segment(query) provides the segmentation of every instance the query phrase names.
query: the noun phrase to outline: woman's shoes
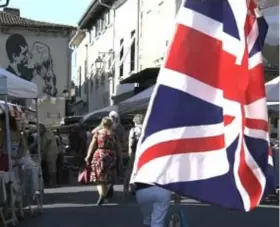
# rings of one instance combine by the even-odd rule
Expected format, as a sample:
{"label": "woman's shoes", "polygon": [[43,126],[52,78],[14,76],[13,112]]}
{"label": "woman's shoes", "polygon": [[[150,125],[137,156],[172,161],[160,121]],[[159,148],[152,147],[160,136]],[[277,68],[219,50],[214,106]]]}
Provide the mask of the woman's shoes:
{"label": "woman's shoes", "polygon": [[104,202],[105,198],[103,196],[99,196],[99,198],[96,204],[98,206],[102,205]]}

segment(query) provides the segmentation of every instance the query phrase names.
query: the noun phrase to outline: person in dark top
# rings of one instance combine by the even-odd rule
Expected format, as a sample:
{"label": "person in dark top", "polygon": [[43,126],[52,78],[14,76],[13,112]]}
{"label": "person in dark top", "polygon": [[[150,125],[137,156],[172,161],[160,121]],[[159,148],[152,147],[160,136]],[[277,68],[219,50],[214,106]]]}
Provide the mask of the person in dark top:
{"label": "person in dark top", "polygon": [[128,166],[125,173],[124,183],[123,188],[124,186],[124,195],[125,199],[129,194],[128,192],[129,186],[129,182],[131,174],[133,168],[136,150],[138,142],[142,133],[142,126],[144,118],[145,117],[141,114],[136,114],[133,119],[134,125],[130,130],[129,132],[128,143],[128,151],[129,157]]}

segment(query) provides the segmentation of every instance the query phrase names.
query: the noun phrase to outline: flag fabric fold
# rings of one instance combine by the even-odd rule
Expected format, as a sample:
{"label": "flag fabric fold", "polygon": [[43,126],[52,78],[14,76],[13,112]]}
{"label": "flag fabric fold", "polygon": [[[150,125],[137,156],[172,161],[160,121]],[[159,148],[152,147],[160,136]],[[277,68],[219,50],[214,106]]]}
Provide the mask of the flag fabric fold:
{"label": "flag fabric fold", "polygon": [[261,50],[268,27],[265,21],[261,16],[254,1],[246,0],[186,0],[182,5],[177,16],[176,32],[170,45],[164,64],[161,69],[149,105],[144,123],[143,134],[139,141],[131,182],[139,182],[156,184],[184,196],[188,196],[199,200],[229,208],[249,211],[258,205],[264,193],[267,182],[267,171],[273,163],[269,157],[269,136]]}

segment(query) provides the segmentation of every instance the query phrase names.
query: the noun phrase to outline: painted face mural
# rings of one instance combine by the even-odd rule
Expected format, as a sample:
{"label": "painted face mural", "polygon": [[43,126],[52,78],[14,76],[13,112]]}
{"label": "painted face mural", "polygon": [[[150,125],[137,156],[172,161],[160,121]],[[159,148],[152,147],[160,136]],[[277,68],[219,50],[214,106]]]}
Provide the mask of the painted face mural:
{"label": "painted face mural", "polygon": [[10,71],[10,72],[29,81],[34,81],[42,91],[43,95],[54,97],[57,95],[56,80],[56,76],[53,70],[53,63],[51,55],[49,46],[45,43],[37,42],[33,43],[32,48],[30,49],[25,39],[22,35],[18,34],[11,34],[6,41],[6,52],[10,63],[6,70]]}
{"label": "painted face mural", "polygon": [[31,52],[35,70],[37,75],[44,80],[43,92],[48,95],[53,97],[57,95],[56,82],[56,76],[53,70],[53,64],[49,46],[43,43],[39,42],[35,42],[32,47]]}

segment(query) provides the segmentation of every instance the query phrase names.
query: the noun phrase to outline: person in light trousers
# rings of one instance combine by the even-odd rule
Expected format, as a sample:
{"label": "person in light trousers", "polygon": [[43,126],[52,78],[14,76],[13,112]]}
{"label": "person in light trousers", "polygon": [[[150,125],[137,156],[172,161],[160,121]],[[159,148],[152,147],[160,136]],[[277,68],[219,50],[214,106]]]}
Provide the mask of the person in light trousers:
{"label": "person in light trousers", "polygon": [[143,225],[146,227],[164,227],[165,225],[165,220],[169,209],[171,197],[171,192],[167,190],[157,186],[141,183],[134,183],[135,190],[136,194],[136,200],[141,210],[143,218]]}

